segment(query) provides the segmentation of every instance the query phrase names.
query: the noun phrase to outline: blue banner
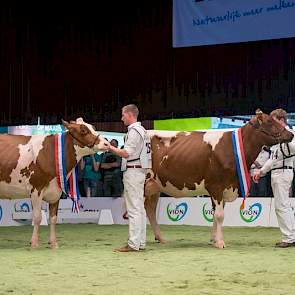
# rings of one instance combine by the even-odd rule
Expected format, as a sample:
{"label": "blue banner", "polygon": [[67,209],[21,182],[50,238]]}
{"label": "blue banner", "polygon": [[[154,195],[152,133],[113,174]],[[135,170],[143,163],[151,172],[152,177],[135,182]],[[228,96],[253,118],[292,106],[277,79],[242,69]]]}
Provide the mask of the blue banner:
{"label": "blue banner", "polygon": [[182,47],[206,45],[251,41],[295,37],[295,0],[203,0],[173,0],[173,47]]}

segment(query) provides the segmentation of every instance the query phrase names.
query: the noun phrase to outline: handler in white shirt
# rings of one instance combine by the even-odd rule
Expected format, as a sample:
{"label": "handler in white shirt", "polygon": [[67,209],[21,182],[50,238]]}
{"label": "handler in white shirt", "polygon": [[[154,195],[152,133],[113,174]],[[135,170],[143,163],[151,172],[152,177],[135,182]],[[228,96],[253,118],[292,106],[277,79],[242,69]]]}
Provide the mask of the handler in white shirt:
{"label": "handler in white shirt", "polygon": [[151,151],[150,140],[145,129],[137,119],[139,111],[135,105],[131,104],[122,108],[122,120],[128,128],[124,149],[117,148],[110,145],[109,150],[123,158],[122,159],[122,165],[124,189],[124,195],[129,221],[129,233],[128,244],[115,250],[119,252],[131,252],[145,249],[146,243],[146,214],[144,206],[144,186],[147,169],[151,167]]}
{"label": "handler in white shirt", "polygon": [[[258,182],[261,176],[265,175],[269,171],[271,171],[271,184],[274,196],[275,204],[275,210],[282,237],[282,241],[275,244],[275,246],[281,248],[286,248],[291,246],[295,246],[295,222],[294,211],[291,205],[290,198],[289,198],[292,185],[293,177],[295,146],[295,138],[289,143],[278,144],[271,147],[271,158],[265,163],[261,169],[256,172],[253,178],[255,182]],[[281,109],[273,110],[270,115],[279,122],[285,128],[293,132],[286,124],[287,120],[287,114],[285,110]]]}

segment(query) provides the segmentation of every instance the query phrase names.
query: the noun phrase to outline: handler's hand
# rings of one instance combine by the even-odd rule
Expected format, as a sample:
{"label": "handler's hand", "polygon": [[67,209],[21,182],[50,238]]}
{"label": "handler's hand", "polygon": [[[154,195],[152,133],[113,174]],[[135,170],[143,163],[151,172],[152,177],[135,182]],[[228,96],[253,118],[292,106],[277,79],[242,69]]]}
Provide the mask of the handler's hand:
{"label": "handler's hand", "polygon": [[272,117],[274,121],[275,121],[281,125],[282,127],[286,127],[288,125],[282,120],[280,120],[275,117]]}
{"label": "handler's hand", "polygon": [[261,176],[261,171],[259,170],[257,170],[253,176],[252,178],[255,183],[258,183]]}
{"label": "handler's hand", "polygon": [[109,151],[111,146],[110,142],[106,142],[105,145],[108,151]]}

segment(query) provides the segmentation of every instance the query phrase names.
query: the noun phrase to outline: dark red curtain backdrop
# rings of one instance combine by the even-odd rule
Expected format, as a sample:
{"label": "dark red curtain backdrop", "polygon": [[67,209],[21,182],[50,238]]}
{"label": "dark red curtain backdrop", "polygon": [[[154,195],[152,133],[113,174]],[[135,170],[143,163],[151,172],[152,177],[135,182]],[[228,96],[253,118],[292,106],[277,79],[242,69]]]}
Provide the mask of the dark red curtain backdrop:
{"label": "dark red curtain backdrop", "polygon": [[17,2],[5,1],[0,3],[0,92],[1,104],[0,121],[1,125],[25,123],[36,123],[39,116],[42,123],[59,123],[61,118],[71,119],[81,116],[92,122],[120,121],[120,108],[125,104],[132,102],[137,103],[140,108],[142,121],[163,118],[239,114],[253,113],[258,106],[267,112],[278,106],[284,107],[289,111],[295,111],[295,38],[288,39],[176,49],[172,48],[172,0],[142,0],[140,1],[82,1],[78,4],[67,4],[42,1],[34,5],[27,1]]}

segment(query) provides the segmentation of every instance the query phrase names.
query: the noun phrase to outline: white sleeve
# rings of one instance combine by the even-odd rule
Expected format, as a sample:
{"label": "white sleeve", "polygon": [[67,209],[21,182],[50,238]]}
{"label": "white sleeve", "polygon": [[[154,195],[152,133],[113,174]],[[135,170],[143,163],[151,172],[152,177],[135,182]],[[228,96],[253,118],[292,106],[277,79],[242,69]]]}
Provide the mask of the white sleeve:
{"label": "white sleeve", "polygon": [[139,134],[136,130],[132,129],[131,129],[128,134],[128,137],[126,142],[124,146],[124,148],[127,152],[129,156],[128,158],[133,155],[136,154],[137,150],[137,146],[139,139],[140,135]]}
{"label": "white sleeve", "polygon": [[266,151],[262,150],[255,161],[259,163],[258,164],[262,167],[270,157],[270,154]]}
{"label": "white sleeve", "polygon": [[288,144],[290,151],[291,154],[295,154],[295,131],[292,129],[287,125],[285,127],[286,131],[287,130],[294,134],[294,136],[291,142],[288,143]]}
{"label": "white sleeve", "polygon": [[286,131],[287,130],[295,135],[295,131],[287,125],[285,127]]}
{"label": "white sleeve", "polygon": [[269,158],[271,159],[268,159],[260,170],[263,175],[264,175],[271,170],[271,168],[273,163],[273,159]]}

